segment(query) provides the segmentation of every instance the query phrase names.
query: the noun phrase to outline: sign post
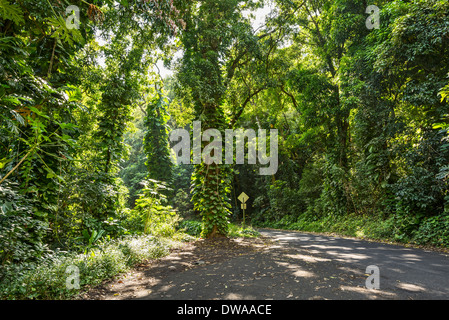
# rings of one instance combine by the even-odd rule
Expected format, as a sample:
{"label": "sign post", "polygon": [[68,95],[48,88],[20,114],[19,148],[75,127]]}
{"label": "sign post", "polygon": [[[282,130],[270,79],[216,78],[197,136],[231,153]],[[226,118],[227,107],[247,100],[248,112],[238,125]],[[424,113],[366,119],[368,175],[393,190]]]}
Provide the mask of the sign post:
{"label": "sign post", "polygon": [[242,203],[241,206],[242,211],[243,209],[243,226],[245,226],[245,215],[246,203],[249,198],[250,197],[243,192],[242,192],[238,198]]}

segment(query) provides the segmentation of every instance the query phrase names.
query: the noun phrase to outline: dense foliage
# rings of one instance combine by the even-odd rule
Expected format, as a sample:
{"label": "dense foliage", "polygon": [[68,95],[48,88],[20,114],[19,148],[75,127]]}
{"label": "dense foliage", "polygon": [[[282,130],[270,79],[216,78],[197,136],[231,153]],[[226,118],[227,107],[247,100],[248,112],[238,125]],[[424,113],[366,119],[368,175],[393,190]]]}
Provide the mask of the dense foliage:
{"label": "dense foliage", "polygon": [[[245,216],[253,225],[344,233],[356,236],[449,247],[449,3],[445,0],[379,0],[379,28],[369,28],[366,0],[207,0],[197,1],[163,0],[78,1],[52,0],[0,0],[0,289],[7,298],[66,297],[67,293],[58,289],[69,261],[91,274],[96,267],[101,279],[130,267],[124,256],[129,254],[133,261],[152,256],[135,253],[128,244],[167,250],[157,239],[179,237],[179,229],[196,236],[209,237],[257,233],[252,229],[238,229],[229,223],[243,218],[238,196],[242,191],[250,196]],[[214,129],[223,136],[226,129],[277,129],[279,133],[279,170],[271,176],[258,175],[260,164],[232,164],[202,163],[176,165],[169,138],[170,130],[183,128],[193,133],[193,121],[201,121],[201,130]],[[56,273],[53,295],[38,287],[50,278],[46,273]],[[164,79],[155,67],[161,61],[175,73]],[[254,16],[263,10],[267,13],[262,24],[256,26]],[[209,146],[203,138],[200,149]],[[20,283],[30,283],[28,288],[20,288]],[[11,281],[15,272],[21,276]]]}
{"label": "dense foliage", "polygon": [[256,101],[256,105],[272,106],[263,102],[275,99],[279,103],[271,113],[277,112],[276,125],[282,132],[282,164],[276,177],[277,181],[264,184],[253,195],[257,221],[267,224],[283,221],[290,226],[297,220],[302,229],[319,221],[330,230],[343,221],[350,223],[356,215],[363,230],[365,221],[375,221],[385,229],[376,236],[397,240],[447,245],[448,186],[447,182],[448,146],[448,102],[444,93],[448,80],[448,3],[444,1],[391,1],[380,3],[380,28],[370,30],[365,27],[364,1],[322,1],[280,2],[282,10],[292,14],[294,18],[280,22],[283,26],[302,27],[292,33],[292,45],[282,49],[280,55],[294,58],[295,63],[289,64],[284,74],[285,85],[276,91],[266,92]]}

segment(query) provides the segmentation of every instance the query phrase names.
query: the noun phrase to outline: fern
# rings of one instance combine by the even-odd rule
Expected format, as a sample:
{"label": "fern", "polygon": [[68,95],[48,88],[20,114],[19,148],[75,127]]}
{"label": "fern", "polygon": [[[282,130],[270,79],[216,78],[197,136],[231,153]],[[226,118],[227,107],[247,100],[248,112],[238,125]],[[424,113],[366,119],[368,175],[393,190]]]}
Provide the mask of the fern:
{"label": "fern", "polygon": [[22,10],[21,9],[18,5],[9,3],[8,0],[0,0],[0,17],[6,20],[12,20],[14,23],[19,24],[24,23],[24,19]]}
{"label": "fern", "polygon": [[57,18],[48,18],[46,19],[49,25],[53,27],[55,30],[51,37],[67,42],[71,46],[73,46],[74,42],[82,43],[84,39],[83,38],[79,30],[75,29],[68,29],[66,25],[66,21],[62,17],[58,16]]}

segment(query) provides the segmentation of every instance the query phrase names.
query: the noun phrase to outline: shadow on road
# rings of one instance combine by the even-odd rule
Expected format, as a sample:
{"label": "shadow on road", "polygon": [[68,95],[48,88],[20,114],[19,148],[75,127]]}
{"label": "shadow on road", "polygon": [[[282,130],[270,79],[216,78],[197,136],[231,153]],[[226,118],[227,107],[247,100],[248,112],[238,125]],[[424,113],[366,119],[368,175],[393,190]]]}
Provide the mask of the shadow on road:
{"label": "shadow on road", "polygon": [[[444,299],[449,298],[449,284],[447,256],[421,250],[370,242],[354,239],[347,239],[284,231],[262,230],[263,237],[259,239],[233,239],[201,240],[173,253],[157,262],[142,266],[124,278],[106,284],[89,295],[93,299],[166,299],[170,300],[187,299],[209,300],[214,299],[250,300],[271,299],[279,300],[296,299]],[[368,276],[365,272],[368,265],[377,265],[380,271],[380,290],[368,289],[364,285]]]}

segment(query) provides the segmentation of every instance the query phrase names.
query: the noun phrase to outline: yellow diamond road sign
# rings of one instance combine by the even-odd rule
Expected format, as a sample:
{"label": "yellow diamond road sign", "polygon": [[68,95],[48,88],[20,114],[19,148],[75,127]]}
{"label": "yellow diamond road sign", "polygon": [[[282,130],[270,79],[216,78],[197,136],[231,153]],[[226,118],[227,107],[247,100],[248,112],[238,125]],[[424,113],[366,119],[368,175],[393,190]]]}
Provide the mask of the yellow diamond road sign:
{"label": "yellow diamond road sign", "polygon": [[248,197],[250,196],[246,195],[243,191],[238,198],[243,204],[250,198]]}

